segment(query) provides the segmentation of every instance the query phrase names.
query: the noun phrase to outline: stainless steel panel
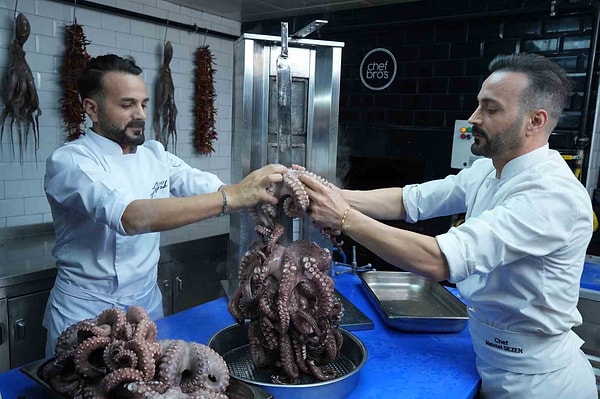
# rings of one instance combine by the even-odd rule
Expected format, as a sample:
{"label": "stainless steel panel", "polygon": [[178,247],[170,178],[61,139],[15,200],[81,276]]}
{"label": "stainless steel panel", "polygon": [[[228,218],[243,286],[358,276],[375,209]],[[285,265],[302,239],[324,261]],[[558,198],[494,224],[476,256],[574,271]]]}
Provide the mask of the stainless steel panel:
{"label": "stainless steel panel", "polygon": [[226,273],[227,251],[228,235],[220,235],[203,239],[190,245],[182,245],[179,258],[173,261],[173,278],[172,282],[173,292],[173,312],[175,313],[198,305],[222,296],[223,292],[220,281],[225,279]]}
{"label": "stainless steel panel", "polygon": [[2,299],[0,302],[0,372],[8,371],[10,368],[9,336],[8,321],[7,299]]}
{"label": "stainless steel panel", "polygon": [[46,331],[42,324],[43,315],[50,291],[48,290],[9,299],[8,300],[8,309],[10,334],[10,350],[11,368],[17,367],[44,357],[45,351]]}
{"label": "stainless steel panel", "polygon": [[394,272],[370,271],[361,274],[360,277],[367,295],[384,321],[391,327],[401,330],[415,332],[458,332],[466,327],[468,317],[466,306],[453,295],[438,283],[433,282],[415,274],[407,272]]}
{"label": "stainless steel panel", "polygon": [[591,353],[600,356],[600,292],[581,288],[580,291],[580,295],[577,307],[583,318],[583,324],[572,329],[585,341],[582,348],[586,353]]}
{"label": "stainless steel panel", "polygon": [[172,277],[173,261],[166,261],[158,264],[157,281],[162,294],[163,311],[165,316],[171,315],[173,311]]}

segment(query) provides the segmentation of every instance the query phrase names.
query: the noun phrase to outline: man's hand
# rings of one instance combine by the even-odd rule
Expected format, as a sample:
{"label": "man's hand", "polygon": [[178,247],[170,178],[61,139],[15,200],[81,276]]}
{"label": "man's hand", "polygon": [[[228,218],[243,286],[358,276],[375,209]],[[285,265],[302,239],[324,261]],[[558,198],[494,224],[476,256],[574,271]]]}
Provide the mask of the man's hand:
{"label": "man's hand", "polygon": [[252,207],[260,203],[265,202],[275,205],[279,200],[266,190],[271,184],[283,182],[283,174],[287,172],[288,168],[279,164],[269,164],[259,169],[255,170],[249,174],[237,184],[232,185],[225,187],[227,193],[229,198],[229,207],[233,210],[239,210]]}

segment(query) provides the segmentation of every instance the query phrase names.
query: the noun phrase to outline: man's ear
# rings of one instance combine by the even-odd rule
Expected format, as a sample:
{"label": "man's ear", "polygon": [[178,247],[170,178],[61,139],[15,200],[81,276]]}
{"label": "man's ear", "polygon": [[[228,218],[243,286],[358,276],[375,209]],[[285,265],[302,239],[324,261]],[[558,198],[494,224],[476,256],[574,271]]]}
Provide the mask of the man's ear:
{"label": "man's ear", "polygon": [[84,111],[94,123],[98,121],[98,111],[99,113],[98,107],[99,109],[98,103],[94,100],[90,98],[84,98],[82,102],[82,106]]}
{"label": "man's ear", "polygon": [[533,110],[529,117],[527,125],[527,130],[532,133],[536,131],[544,130],[545,127],[548,121],[549,116],[546,110],[543,109]]}

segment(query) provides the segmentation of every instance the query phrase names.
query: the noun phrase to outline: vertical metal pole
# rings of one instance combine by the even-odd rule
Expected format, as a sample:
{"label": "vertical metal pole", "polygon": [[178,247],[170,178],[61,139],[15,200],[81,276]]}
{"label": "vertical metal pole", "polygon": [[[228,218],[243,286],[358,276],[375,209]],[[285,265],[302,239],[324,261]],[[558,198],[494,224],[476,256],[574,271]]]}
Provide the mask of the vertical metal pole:
{"label": "vertical metal pole", "polygon": [[[288,26],[287,22],[281,22],[281,53],[277,59],[276,65],[277,73],[277,103],[278,116],[277,139],[278,144],[277,157],[277,162],[286,166],[290,167],[292,163],[291,120],[292,77],[290,64],[288,56]],[[285,232],[280,241],[282,245],[288,245],[292,240],[292,235],[293,231],[292,220],[285,215],[280,211],[280,223],[284,225]]]}
{"label": "vertical metal pole", "polygon": [[291,166],[292,158],[291,131],[291,108],[292,86],[292,80],[290,63],[288,57],[288,26],[287,22],[281,22],[281,53],[277,60],[277,84],[278,118],[278,158],[277,162],[287,166]]}

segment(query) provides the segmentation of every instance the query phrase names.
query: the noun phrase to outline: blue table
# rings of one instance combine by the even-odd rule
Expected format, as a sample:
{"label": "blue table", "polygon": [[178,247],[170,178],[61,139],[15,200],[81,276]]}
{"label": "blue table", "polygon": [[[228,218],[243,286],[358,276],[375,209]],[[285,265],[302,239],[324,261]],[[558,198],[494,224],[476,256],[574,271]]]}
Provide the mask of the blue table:
{"label": "blue table", "polygon": [[[336,288],[351,302],[374,322],[374,329],[352,331],[364,344],[368,353],[367,361],[360,373],[360,379],[356,388],[347,399],[414,398],[423,398],[468,399],[476,396],[480,380],[475,367],[475,359],[468,328],[460,332],[447,334],[407,333],[388,328],[378,315],[366,296],[359,280],[355,275],[345,274],[335,278]],[[159,339],[182,339],[206,344],[216,332],[234,323],[227,310],[227,299],[223,297],[204,304],[173,315],[157,321]],[[16,399],[21,396],[28,399],[43,399],[48,398],[44,390],[17,369],[0,374],[0,389],[3,399]]]}

